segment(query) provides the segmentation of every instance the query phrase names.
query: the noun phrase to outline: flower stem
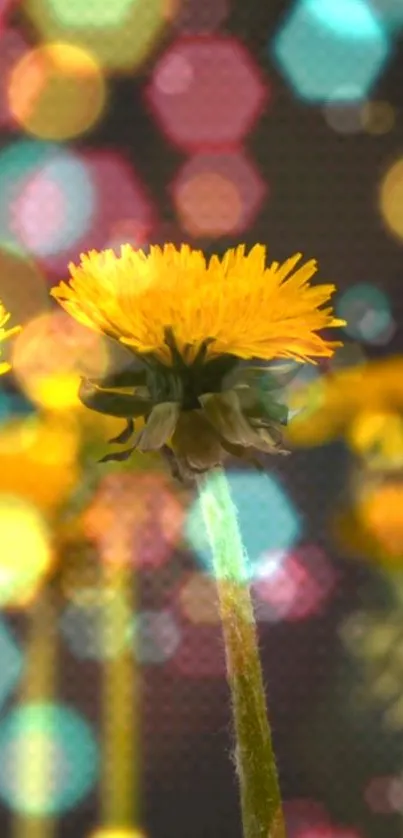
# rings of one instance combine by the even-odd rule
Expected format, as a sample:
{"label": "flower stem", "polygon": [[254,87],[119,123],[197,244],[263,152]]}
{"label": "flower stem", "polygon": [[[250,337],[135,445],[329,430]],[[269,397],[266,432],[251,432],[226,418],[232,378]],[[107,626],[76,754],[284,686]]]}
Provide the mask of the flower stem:
{"label": "flower stem", "polygon": [[[138,718],[138,673],[134,661],[123,609],[132,605],[131,590],[133,572],[128,562],[110,566],[108,577],[110,595],[105,602],[104,611],[103,640],[106,654],[103,667],[103,758],[102,821],[103,827],[133,829],[138,819],[138,763],[139,759]],[[115,654],[107,651],[112,641],[118,644],[121,640],[121,648],[117,648]]]}
{"label": "flower stem", "polygon": [[240,789],[241,807],[244,838],[286,838],[279,785],[268,719],[262,673],[258,649],[257,632],[247,573],[246,557],[239,528],[237,511],[231,496],[225,472],[221,469],[216,471],[206,479],[200,478],[198,484],[201,508],[213,556],[213,569],[217,585],[226,657],[227,675],[231,696],[236,745],[235,757]]}

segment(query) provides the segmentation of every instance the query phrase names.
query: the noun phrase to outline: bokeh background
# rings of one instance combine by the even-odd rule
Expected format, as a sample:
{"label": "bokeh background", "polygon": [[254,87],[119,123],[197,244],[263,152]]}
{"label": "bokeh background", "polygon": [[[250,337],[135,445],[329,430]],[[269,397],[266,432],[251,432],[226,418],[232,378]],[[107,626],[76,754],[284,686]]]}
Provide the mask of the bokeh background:
{"label": "bokeh background", "polygon": [[[399,0],[23,0],[0,0],[0,296],[24,332],[6,346],[14,374],[1,378],[0,407],[0,835],[12,838],[91,838],[104,824],[109,785],[124,772],[111,729],[120,717],[137,769],[131,780],[137,809],[131,825],[151,838],[241,838],[240,819],[233,763],[230,713],[214,588],[192,493],[174,484],[155,459],[135,458],[126,466],[97,464],[119,423],[99,420],[80,408],[75,395],[79,374],[99,374],[120,364],[111,347],[68,320],[49,300],[49,287],[66,276],[67,264],[88,249],[185,241],[212,254],[242,242],[267,244],[271,258],[281,260],[296,251],[319,260],[321,280],[337,282],[336,310],[349,323],[343,334],[348,345],[340,363],[347,365],[402,352],[403,166],[403,3]],[[266,462],[265,475],[256,475],[230,462],[230,480],[241,511],[241,524],[250,557],[269,706],[290,838],[398,838],[403,832],[403,610],[398,562],[385,569],[362,551],[356,556],[335,542],[331,522],[339,503],[349,493],[352,454],[342,441]],[[303,366],[290,385],[292,393],[324,371]],[[109,824],[108,838],[122,838]]]}

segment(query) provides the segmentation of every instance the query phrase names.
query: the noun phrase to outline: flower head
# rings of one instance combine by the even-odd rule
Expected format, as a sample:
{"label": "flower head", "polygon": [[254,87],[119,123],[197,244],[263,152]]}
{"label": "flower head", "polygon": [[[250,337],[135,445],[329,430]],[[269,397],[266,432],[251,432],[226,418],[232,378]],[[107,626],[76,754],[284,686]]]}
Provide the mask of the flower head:
{"label": "flower head", "polygon": [[326,304],[335,289],[333,285],[309,285],[317,268],[314,260],[297,267],[302,255],[297,254],[281,265],[265,266],[265,248],[257,244],[247,255],[244,245],[229,251],[221,258],[213,255],[207,263],[203,254],[184,245],[177,249],[169,243],[162,248],[152,247],[149,254],[125,244],[119,257],[112,251],[83,255],[79,266],[70,265],[71,280],[62,283],[51,292],[64,309],[81,323],[104,334],[125,346],[131,355],[125,370],[98,380],[83,380],[80,398],[90,408],[127,419],[127,430],[113,441],[125,444],[135,431],[134,420],[138,417],[145,417],[145,426],[137,432],[133,449],[111,456],[123,460],[135,447],[141,451],[160,450],[168,456],[176,476],[192,475],[220,464],[225,454],[246,455],[253,449],[266,452],[283,451],[282,427],[287,421],[288,409],[275,400],[280,381],[269,371],[255,364],[242,367],[241,360],[273,361],[280,359],[302,362],[332,355],[339,343],[326,340],[317,333],[324,328],[344,325],[344,321],[336,320]]}
{"label": "flower head", "polygon": [[[4,328],[9,320],[11,315],[7,312],[2,302],[0,300],[0,342],[4,341],[13,335],[19,332],[21,328],[20,326],[16,326],[9,329]],[[10,364],[6,362],[0,362],[0,375],[10,370]]]}
{"label": "flower head", "polygon": [[314,446],[344,437],[355,452],[377,468],[403,468],[403,357],[398,356],[383,360],[370,362],[342,371],[326,375],[307,388],[305,395],[308,407],[294,417],[287,430],[287,437],[290,442],[302,446]]}

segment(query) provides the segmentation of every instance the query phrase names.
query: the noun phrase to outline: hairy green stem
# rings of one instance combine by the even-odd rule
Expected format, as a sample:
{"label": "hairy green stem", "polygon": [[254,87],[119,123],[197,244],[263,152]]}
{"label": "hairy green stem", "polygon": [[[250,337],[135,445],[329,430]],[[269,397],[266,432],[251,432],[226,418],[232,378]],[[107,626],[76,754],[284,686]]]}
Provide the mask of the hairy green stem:
{"label": "hairy green stem", "polygon": [[248,580],[246,556],[239,528],[237,511],[230,493],[230,488],[224,471],[220,469],[205,478],[200,478],[198,484],[201,508],[213,556],[213,569],[217,585],[226,657],[227,675],[231,696],[236,745],[235,757],[240,789],[241,807],[244,838],[286,838],[279,785],[268,717],[258,646],[256,625]]}

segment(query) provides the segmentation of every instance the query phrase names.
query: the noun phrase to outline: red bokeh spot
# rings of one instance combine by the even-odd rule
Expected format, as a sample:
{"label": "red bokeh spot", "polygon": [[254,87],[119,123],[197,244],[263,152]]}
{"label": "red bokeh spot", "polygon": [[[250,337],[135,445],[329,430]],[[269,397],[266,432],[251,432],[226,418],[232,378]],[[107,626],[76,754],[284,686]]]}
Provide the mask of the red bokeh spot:
{"label": "red bokeh spot", "polygon": [[2,22],[3,6],[9,6],[0,0],[0,128],[12,130],[17,128],[18,124],[10,109],[8,98],[8,90],[11,73],[15,65],[28,53],[30,48],[22,36],[16,29],[8,28],[2,31]]}
{"label": "red bokeh spot", "polygon": [[181,639],[175,654],[170,663],[183,676],[189,678],[217,678],[225,675],[225,660],[221,629],[217,626],[194,624],[187,621],[182,626]]}
{"label": "red bokeh spot", "polygon": [[336,825],[332,823],[328,814],[322,804],[312,800],[306,799],[297,799],[285,802],[284,809],[286,826],[288,838],[363,838],[362,834],[349,826]]}
{"label": "red bokeh spot", "polygon": [[287,835],[290,838],[332,838],[331,826],[329,822],[329,817],[324,807],[318,802],[308,799],[287,801],[284,806],[284,811],[287,830]]}
{"label": "red bokeh spot", "polygon": [[205,35],[199,38],[181,37],[170,47],[156,66],[150,83],[146,90],[146,99],[161,129],[174,144],[184,149],[194,151],[204,147],[221,148],[241,142],[249,132],[262,111],[267,98],[268,90],[250,54],[237,40],[231,37]]}
{"label": "red bokeh spot", "polygon": [[8,17],[11,12],[18,4],[20,0],[0,0],[0,30],[1,32],[7,23]]}
{"label": "red bokeh spot", "polygon": [[336,582],[335,571],[324,553],[316,545],[308,545],[294,550],[288,553],[268,554],[267,561],[262,562],[258,576],[254,582],[254,589],[258,599],[258,616],[262,621],[275,622],[282,620],[295,621],[308,618],[320,613],[334,589]]}
{"label": "red bokeh spot", "polygon": [[226,153],[214,153],[198,154],[189,159],[180,170],[171,186],[172,195],[178,217],[184,230],[194,238],[215,237],[240,234],[249,228],[260,208],[266,192],[266,187],[259,172],[248,158],[240,150]]}
{"label": "red bokeh spot", "polygon": [[131,564],[136,567],[155,569],[165,565],[181,536],[185,512],[182,502],[172,490],[170,484],[162,474],[149,472],[134,472],[111,474],[102,480],[85,515],[85,527],[87,536],[95,541],[98,545],[104,561],[111,564]]}
{"label": "red bokeh spot", "polygon": [[90,223],[81,237],[73,242],[67,252],[62,250],[47,257],[45,262],[46,270],[57,274],[66,273],[66,264],[70,261],[77,262],[81,253],[94,249],[101,250],[109,247],[119,250],[121,243],[129,242],[140,245],[149,238],[155,222],[154,208],[144,186],[139,177],[127,160],[117,153],[104,151],[91,151],[78,154],[84,165],[94,189],[93,210]]}

